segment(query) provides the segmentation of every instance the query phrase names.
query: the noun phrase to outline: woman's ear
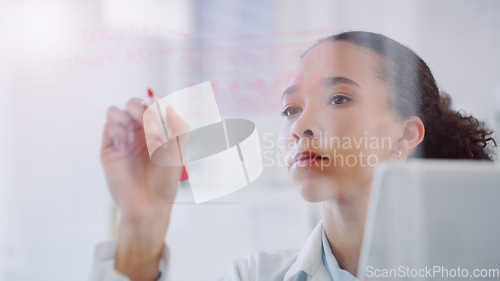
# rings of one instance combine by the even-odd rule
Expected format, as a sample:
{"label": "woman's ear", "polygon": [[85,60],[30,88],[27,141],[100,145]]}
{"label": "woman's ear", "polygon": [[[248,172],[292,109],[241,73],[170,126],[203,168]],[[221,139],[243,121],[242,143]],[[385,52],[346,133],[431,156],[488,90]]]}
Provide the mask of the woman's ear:
{"label": "woman's ear", "polygon": [[425,133],[425,127],[422,121],[418,116],[412,116],[403,121],[403,132],[402,136],[398,141],[398,147],[401,151],[401,154],[404,156],[405,160],[422,141],[423,141]]}

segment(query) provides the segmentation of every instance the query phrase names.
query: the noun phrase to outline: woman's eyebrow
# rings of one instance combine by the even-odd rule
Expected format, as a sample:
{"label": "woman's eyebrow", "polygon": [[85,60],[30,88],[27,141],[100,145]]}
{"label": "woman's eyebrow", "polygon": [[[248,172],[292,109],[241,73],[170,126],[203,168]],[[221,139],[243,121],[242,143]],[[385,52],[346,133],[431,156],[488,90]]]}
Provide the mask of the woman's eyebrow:
{"label": "woman's eyebrow", "polygon": [[[322,82],[325,87],[330,87],[339,84],[346,84],[354,86],[359,88],[363,88],[356,82],[348,78],[340,76],[332,76],[334,77],[330,77],[324,78]],[[289,87],[288,87],[284,92],[281,99],[282,100],[285,95],[294,93],[298,90],[298,86],[297,85],[293,85]]]}
{"label": "woman's eyebrow", "polygon": [[358,87],[359,88],[363,88],[356,82],[348,78],[340,76],[336,76],[332,77],[328,77],[323,79],[323,83],[325,87],[330,87],[337,84],[346,84]]}
{"label": "woman's eyebrow", "polygon": [[[346,84],[354,86],[359,88],[363,88],[356,82],[348,78],[340,76],[332,76],[334,77],[330,77],[324,78],[322,82],[325,87],[329,87],[333,86],[337,84]],[[298,90],[298,86],[297,85],[293,85],[289,87],[288,87],[284,92],[281,99],[282,100],[285,95],[294,93]]]}
{"label": "woman's eyebrow", "polygon": [[283,100],[283,98],[286,94],[290,94],[296,91],[297,91],[298,88],[297,85],[292,85],[294,86],[291,86],[286,89],[285,90],[283,93],[281,100]]}

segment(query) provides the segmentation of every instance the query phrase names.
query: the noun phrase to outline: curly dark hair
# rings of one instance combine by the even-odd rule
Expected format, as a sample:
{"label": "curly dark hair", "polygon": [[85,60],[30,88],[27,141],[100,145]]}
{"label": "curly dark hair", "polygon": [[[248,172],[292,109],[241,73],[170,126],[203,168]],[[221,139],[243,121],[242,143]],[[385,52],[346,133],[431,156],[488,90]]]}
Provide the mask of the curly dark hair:
{"label": "curly dark hair", "polygon": [[493,132],[484,126],[486,125],[474,117],[462,112],[458,112],[451,109],[451,98],[448,94],[440,92],[433,76],[428,66],[415,52],[396,41],[381,34],[359,31],[349,31],[320,39],[309,50],[321,43],[331,41],[341,41],[351,43],[368,49],[379,55],[381,59],[377,71],[377,76],[387,83],[389,90],[389,105],[400,117],[405,118],[416,116],[422,120],[425,128],[425,136],[411,157],[451,159],[481,159],[492,160],[494,154],[493,147],[496,147],[496,142],[492,136]]}

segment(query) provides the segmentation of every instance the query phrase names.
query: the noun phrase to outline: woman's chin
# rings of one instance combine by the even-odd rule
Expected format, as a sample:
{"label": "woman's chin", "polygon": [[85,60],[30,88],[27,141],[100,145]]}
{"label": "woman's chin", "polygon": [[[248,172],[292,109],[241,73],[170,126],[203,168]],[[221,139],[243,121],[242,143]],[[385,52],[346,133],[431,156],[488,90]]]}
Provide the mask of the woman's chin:
{"label": "woman's chin", "polygon": [[299,193],[303,199],[309,202],[318,202],[328,200],[329,196],[331,196],[331,188],[328,184],[316,182],[310,182],[304,183],[306,182],[298,183],[296,181],[295,185]]}
{"label": "woman's chin", "polygon": [[318,202],[324,201],[326,200],[322,198],[321,194],[314,194],[310,192],[305,192],[299,191],[300,194],[303,199],[309,202],[313,203]]}
{"label": "woman's chin", "polygon": [[348,190],[342,190],[350,185],[346,183],[342,184],[345,178],[341,176],[333,176],[336,175],[335,171],[322,172],[310,171],[304,174],[304,171],[294,171],[292,168],[291,172],[291,176],[295,186],[303,199],[309,202],[317,202],[326,201],[341,195]]}
{"label": "woman's chin", "polygon": [[309,169],[297,169],[293,167],[290,170],[290,174],[296,188],[303,199],[310,202],[317,202],[325,200],[329,192],[328,190],[330,185],[322,173],[323,172],[316,169],[307,168]]}

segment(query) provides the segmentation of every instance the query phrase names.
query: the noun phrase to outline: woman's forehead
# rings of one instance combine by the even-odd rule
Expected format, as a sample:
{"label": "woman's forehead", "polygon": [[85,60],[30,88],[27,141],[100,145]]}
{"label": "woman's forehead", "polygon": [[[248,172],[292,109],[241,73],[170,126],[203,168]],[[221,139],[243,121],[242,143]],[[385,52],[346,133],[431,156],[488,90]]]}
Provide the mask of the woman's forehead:
{"label": "woman's forehead", "polygon": [[373,82],[373,80],[377,79],[376,72],[380,58],[373,52],[365,48],[350,43],[338,41],[334,42],[333,41],[320,43],[310,50],[302,57],[289,82],[289,86],[300,85],[306,86],[320,83],[327,77],[345,77],[357,82],[361,85]]}

